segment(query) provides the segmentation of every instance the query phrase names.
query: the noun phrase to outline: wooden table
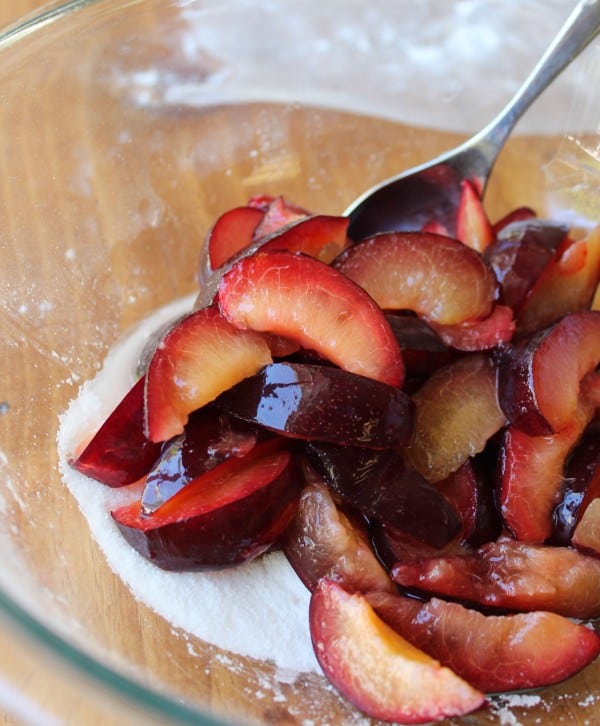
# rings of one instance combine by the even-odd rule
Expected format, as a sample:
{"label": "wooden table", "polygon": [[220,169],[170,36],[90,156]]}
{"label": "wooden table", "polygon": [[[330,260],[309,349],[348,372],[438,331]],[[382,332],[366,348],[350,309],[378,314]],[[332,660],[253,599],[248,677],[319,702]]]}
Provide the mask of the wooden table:
{"label": "wooden table", "polygon": [[0,5],[0,27],[3,27],[18,20],[22,16],[36,10],[46,3],[41,0],[4,0]]}

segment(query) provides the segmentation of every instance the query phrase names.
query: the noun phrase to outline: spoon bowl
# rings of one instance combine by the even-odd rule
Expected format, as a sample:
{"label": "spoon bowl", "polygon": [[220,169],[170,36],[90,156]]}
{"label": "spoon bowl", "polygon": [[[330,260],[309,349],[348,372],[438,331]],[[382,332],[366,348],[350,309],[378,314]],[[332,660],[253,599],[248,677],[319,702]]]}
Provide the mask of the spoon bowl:
{"label": "spoon bowl", "polygon": [[469,179],[483,196],[488,180],[497,157],[517,122],[530,105],[548,86],[589,44],[600,33],[600,0],[581,0],[569,16],[559,32],[519,90],[494,120],[481,131],[463,144],[426,163],[388,179],[365,192],[346,209],[345,213],[350,219],[348,235],[356,240],[384,231],[401,230],[409,231],[418,230],[432,220],[440,222],[451,236],[456,236],[456,224],[462,182]]}

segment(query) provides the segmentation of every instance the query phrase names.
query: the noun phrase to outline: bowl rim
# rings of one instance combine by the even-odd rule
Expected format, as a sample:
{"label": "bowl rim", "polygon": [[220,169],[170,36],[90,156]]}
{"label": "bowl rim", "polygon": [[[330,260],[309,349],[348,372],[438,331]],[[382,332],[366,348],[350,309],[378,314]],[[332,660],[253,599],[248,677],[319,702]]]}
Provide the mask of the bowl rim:
{"label": "bowl rim", "polygon": [[[155,690],[104,664],[97,658],[71,643],[24,609],[0,584],[0,614],[24,636],[79,675],[124,700],[127,705],[156,717],[168,718],[170,723],[193,724],[203,726],[226,726],[226,722]],[[108,2],[106,0],[68,0],[43,7],[40,12],[29,14],[0,30],[0,51],[31,34],[39,32],[50,24],[65,18],[75,12]],[[142,4],[146,0],[119,0],[116,8]]]}

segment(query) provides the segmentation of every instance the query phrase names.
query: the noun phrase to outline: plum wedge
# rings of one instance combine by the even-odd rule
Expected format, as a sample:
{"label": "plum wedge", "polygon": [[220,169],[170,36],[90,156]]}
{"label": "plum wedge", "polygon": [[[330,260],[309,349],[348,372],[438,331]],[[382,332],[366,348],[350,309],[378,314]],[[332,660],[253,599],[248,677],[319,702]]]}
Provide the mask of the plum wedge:
{"label": "plum wedge", "polygon": [[405,449],[406,458],[424,477],[434,482],[442,480],[456,470],[470,457],[483,450],[488,439],[505,424],[505,417],[497,402],[496,369],[489,358],[483,354],[474,354],[456,360],[435,371],[414,395],[415,411],[415,433],[411,445]]}
{"label": "plum wedge", "polygon": [[346,233],[349,221],[346,217],[326,215],[310,215],[297,218],[282,227],[265,234],[265,227],[257,223],[256,214],[261,221],[263,215],[258,209],[251,207],[243,207],[232,210],[221,217],[215,225],[209,238],[210,263],[213,271],[238,255],[246,252],[286,250],[292,252],[302,252],[326,262],[333,260],[344,248],[347,242]]}
{"label": "plum wedge", "polygon": [[308,256],[286,252],[259,252],[236,263],[222,278],[218,292],[218,302],[224,314],[231,323],[240,329],[268,332],[290,338],[306,348],[313,350],[345,370],[399,387],[404,381],[404,367],[400,349],[387,320],[379,307],[361,288],[342,274],[326,264]]}
{"label": "plum wedge", "polygon": [[383,620],[406,639],[469,682],[472,686],[486,693],[527,689],[560,682],[587,666],[600,652],[600,636],[591,629],[575,623],[560,615],[542,611],[502,616],[486,615],[458,604],[434,598],[424,604],[414,599],[383,592],[373,592],[366,595],[368,602]]}
{"label": "plum wedge", "polygon": [[566,459],[581,437],[586,427],[593,417],[598,402],[591,396],[582,396],[571,421],[557,433],[546,436],[531,436],[514,426],[509,426],[505,433],[500,459],[500,504],[504,522],[516,538],[522,541],[542,543],[551,536],[553,528],[553,513],[559,501],[563,482],[563,473]]}
{"label": "plum wedge", "polygon": [[253,559],[268,549],[283,532],[291,519],[297,506],[300,478],[294,474],[290,452],[283,449],[280,441],[275,440],[259,445],[243,459],[230,459],[193,480],[150,514],[144,513],[140,502],[136,501],[113,511],[112,516],[127,542],[143,556],[162,568],[169,570],[199,570],[227,566]]}
{"label": "plum wedge", "polygon": [[215,399],[221,393],[244,378],[255,373],[272,360],[270,348],[264,337],[254,331],[243,331],[230,324],[220,313],[216,306],[198,310],[183,319],[170,330],[162,340],[151,358],[146,377],[145,397],[146,415],[146,434],[151,441],[165,441],[181,433],[190,413]]}
{"label": "plum wedge", "polygon": [[556,433],[569,424],[572,419],[578,404],[581,381],[585,374],[594,370],[600,361],[600,311],[582,311],[567,315],[555,324],[519,341],[507,349],[499,365],[499,396],[500,404],[510,422],[532,436]]}
{"label": "plum wedge", "polygon": [[433,594],[496,608],[523,611],[546,610],[572,618],[591,619],[600,617],[600,559],[580,553],[570,548],[522,543],[515,540],[505,539],[484,545],[473,554],[425,558],[419,561],[397,563],[391,570],[392,579],[403,587],[417,588]]}
{"label": "plum wedge", "polygon": [[563,226],[550,221],[533,218],[513,222],[500,229],[493,243],[484,251],[484,258],[491,266],[501,286],[501,301],[513,309],[519,309],[533,285],[567,235],[567,229]]}
{"label": "plum wedge", "polygon": [[572,543],[577,547],[584,551],[594,554],[600,558],[600,496],[590,501],[575,528],[572,539]]}
{"label": "plum wedge", "polygon": [[228,210],[219,217],[209,232],[205,244],[208,251],[208,260],[211,270],[217,269],[242,249],[251,244],[254,238],[254,232],[265,215],[258,207],[244,206]]}
{"label": "plum wedge", "polygon": [[565,545],[570,543],[575,529],[587,506],[595,499],[600,498],[600,422],[592,424],[584,434],[566,463],[564,470],[564,481],[559,502],[553,513],[553,521],[552,542]]}
{"label": "plum wedge", "polygon": [[131,484],[147,474],[160,454],[161,445],[150,440],[144,433],[144,391],[145,381],[142,376],[131,388],[107,418],[99,429],[79,454],[70,460],[70,465],[82,473],[112,487],[119,487]]}
{"label": "plum wedge", "polygon": [[486,317],[491,311],[498,292],[497,282],[491,270],[479,254],[457,240],[431,233],[382,233],[366,239],[344,251],[333,263],[335,267],[367,291],[384,310],[412,310],[430,322],[442,324],[455,324]]}
{"label": "plum wedge", "polygon": [[250,452],[265,435],[263,431],[254,426],[207,406],[191,413],[182,435],[173,438],[163,446],[160,455],[146,476],[142,500],[143,511],[147,514],[156,510],[176,493],[194,479],[230,458],[241,458]]}
{"label": "plum wedge", "polygon": [[458,207],[456,225],[456,237],[467,246],[481,253],[491,244],[494,238],[494,233],[490,222],[484,209],[481,196],[475,184],[469,180],[462,180],[461,185],[461,194]]}
{"label": "plum wedge", "polygon": [[334,582],[323,579],[311,596],[309,619],[312,642],[318,660],[329,680],[349,701],[370,717],[405,724],[425,723],[468,713],[484,705],[485,696],[447,668],[408,642],[379,618],[364,597],[360,593],[350,594]]}
{"label": "plum wedge", "polygon": [[600,227],[596,227],[585,239],[573,241],[567,237],[558,249],[533,286],[517,313],[517,331],[519,335],[528,334],[542,327],[550,325],[568,313],[589,309],[600,281]]}
{"label": "plum wedge", "polygon": [[336,504],[330,491],[320,479],[313,474],[301,494],[297,512],[282,538],[282,548],[288,560],[306,587],[312,591],[323,577],[338,582],[345,590],[364,592],[381,590],[394,592],[396,587],[370,547],[364,524],[355,517],[350,517]]}
{"label": "plum wedge", "polygon": [[255,376],[249,377],[221,395],[215,402],[217,408],[290,437],[383,449],[407,444],[412,434],[413,407],[410,398],[401,390],[373,379],[328,366],[281,362],[267,365]]}
{"label": "plum wedge", "polygon": [[460,522],[457,514],[440,491],[409,466],[396,450],[373,451],[363,448],[342,446],[320,442],[311,442],[307,449],[309,459],[331,489],[347,504],[371,519],[400,529],[425,542],[438,547],[443,546],[457,534],[460,528]]}

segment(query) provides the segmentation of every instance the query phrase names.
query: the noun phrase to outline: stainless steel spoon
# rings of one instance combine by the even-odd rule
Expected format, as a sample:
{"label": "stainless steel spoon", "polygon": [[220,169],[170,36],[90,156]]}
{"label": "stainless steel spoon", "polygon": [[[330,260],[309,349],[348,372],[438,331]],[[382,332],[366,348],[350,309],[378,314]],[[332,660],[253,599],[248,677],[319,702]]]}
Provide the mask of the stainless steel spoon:
{"label": "stainless steel spoon", "polygon": [[600,31],[600,0],[580,0],[556,37],[517,93],[496,118],[480,132],[458,147],[424,164],[386,180],[361,195],[344,213],[350,218],[349,235],[354,241],[381,231],[420,229],[425,223],[434,220],[442,222],[451,235],[456,232],[456,220],[461,180],[476,179],[483,193],[497,157],[515,125],[525,111],[539,95],[588,45]]}

